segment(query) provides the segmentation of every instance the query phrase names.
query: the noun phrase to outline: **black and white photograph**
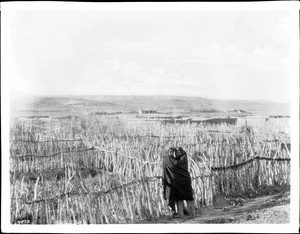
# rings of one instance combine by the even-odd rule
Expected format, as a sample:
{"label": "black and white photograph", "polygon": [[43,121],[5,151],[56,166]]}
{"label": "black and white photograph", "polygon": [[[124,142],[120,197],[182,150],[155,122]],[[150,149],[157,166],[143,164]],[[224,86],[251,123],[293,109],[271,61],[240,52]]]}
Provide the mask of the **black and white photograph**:
{"label": "black and white photograph", "polygon": [[1,212],[1,229],[5,232],[152,232],[298,232],[299,226],[299,2],[282,2],[218,3],[188,2],[151,3],[133,2],[114,3],[22,2],[8,2],[1,4]]}

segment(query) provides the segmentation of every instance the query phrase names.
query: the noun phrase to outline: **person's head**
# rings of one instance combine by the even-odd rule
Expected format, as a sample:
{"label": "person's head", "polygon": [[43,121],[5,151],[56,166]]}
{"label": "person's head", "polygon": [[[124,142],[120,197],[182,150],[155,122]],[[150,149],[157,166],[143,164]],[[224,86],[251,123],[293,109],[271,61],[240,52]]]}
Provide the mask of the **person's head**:
{"label": "person's head", "polygon": [[175,151],[176,158],[178,158],[182,157],[185,153],[185,152],[182,147],[177,147],[176,146]]}
{"label": "person's head", "polygon": [[168,150],[168,154],[169,156],[173,156],[175,152],[175,148],[174,147],[170,147]]}

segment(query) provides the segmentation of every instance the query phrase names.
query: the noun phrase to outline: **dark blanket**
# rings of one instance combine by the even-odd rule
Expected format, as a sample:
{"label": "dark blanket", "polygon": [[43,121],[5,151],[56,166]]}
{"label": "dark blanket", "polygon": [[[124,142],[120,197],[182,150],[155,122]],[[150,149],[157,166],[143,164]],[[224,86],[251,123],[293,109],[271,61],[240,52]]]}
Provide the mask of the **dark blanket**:
{"label": "dark blanket", "polygon": [[193,192],[191,184],[191,179],[190,175],[188,171],[188,162],[187,155],[186,152],[183,156],[176,160],[173,156],[168,155],[164,156],[163,165],[163,187],[164,199],[177,200],[193,200]]}

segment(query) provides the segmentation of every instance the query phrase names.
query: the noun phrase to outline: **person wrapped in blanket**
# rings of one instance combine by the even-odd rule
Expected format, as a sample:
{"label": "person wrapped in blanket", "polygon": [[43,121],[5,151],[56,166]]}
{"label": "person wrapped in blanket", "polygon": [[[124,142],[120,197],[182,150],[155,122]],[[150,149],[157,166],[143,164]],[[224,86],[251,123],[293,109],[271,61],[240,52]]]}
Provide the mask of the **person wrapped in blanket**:
{"label": "person wrapped in blanket", "polygon": [[[174,218],[183,218],[185,214],[192,218],[195,214],[195,204],[194,200],[190,174],[188,170],[188,162],[187,153],[180,147],[176,148],[172,147],[168,150],[168,154],[164,157],[163,162],[163,177],[162,175],[163,183],[163,191],[164,199],[168,201],[168,205],[172,210]],[[186,201],[186,208],[184,202],[184,201]]]}

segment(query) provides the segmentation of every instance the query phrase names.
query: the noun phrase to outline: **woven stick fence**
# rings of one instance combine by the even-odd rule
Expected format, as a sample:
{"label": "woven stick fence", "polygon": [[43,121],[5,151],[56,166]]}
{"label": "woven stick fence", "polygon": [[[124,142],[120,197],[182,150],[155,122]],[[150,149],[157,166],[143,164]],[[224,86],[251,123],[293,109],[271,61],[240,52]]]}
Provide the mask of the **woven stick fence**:
{"label": "woven stick fence", "polygon": [[[15,199],[19,206],[26,207],[31,211],[34,205],[36,210],[41,210],[45,213],[36,215],[34,223],[51,223],[49,216],[51,214],[57,213],[59,222],[75,222],[80,223],[80,220],[86,220],[87,223],[126,223],[144,219],[158,218],[169,213],[168,209],[166,209],[166,204],[162,196],[161,178],[159,174],[155,174],[151,176],[143,176],[147,173],[140,173],[140,179],[133,180],[113,186],[107,186],[108,189],[95,191],[85,185],[81,176],[78,176],[82,188],[81,191],[64,191],[53,196],[45,197],[38,199],[37,192],[40,177],[40,173],[33,172],[31,173],[20,173],[18,177],[22,178],[22,184],[27,176],[37,175],[34,182],[35,186],[33,201],[20,196]],[[290,158],[268,158],[257,155],[248,160],[234,165],[215,167],[210,167],[209,171],[192,176],[192,181],[195,194],[196,203],[198,207],[211,205],[215,194],[222,193],[230,194],[245,191],[249,189],[255,189],[263,185],[271,185],[275,182],[280,182],[289,183],[289,176],[282,173],[284,167],[289,167]],[[111,158],[115,158],[117,154],[121,154],[123,161],[129,160],[134,161],[140,165],[148,166],[152,164],[161,164],[161,162],[146,162],[134,157],[130,157],[124,154],[118,152],[102,149],[98,147],[94,147],[87,149],[76,152],[78,153],[96,150],[111,156]],[[64,171],[65,180],[70,182],[74,175],[70,175],[70,172]],[[189,158],[194,171],[200,171],[193,159]],[[85,169],[81,167],[79,168],[72,168],[72,173],[77,174]],[[89,214],[85,216],[75,217],[81,212]],[[275,163],[278,171],[277,173],[272,173]],[[96,167],[94,170],[98,172],[104,172]],[[115,202],[121,205],[117,208],[114,206]],[[57,176],[57,171],[53,171],[53,176]],[[264,168],[263,173],[260,172],[260,168]],[[119,162],[124,166],[125,162]],[[67,187],[68,182],[63,186]],[[247,178],[244,176],[246,171]],[[109,158],[106,162],[109,164]],[[147,170],[146,166],[143,170]],[[73,203],[73,207],[69,206]],[[53,207],[58,204],[58,207]]]}
{"label": "woven stick fence", "polygon": [[77,141],[82,142],[82,139],[56,139],[42,141],[26,140],[19,139],[15,139],[12,141],[17,142],[30,143],[37,144],[41,144],[49,142],[73,142]]}
{"label": "woven stick fence", "polygon": [[[178,126],[162,129],[158,126],[154,128],[138,128],[128,131],[127,129],[108,131],[103,127],[102,123],[84,121],[70,124],[66,122],[58,123],[57,130],[54,136],[47,131],[32,132],[29,125],[19,126],[15,132],[15,139],[29,141],[33,143],[20,141],[12,143],[11,156],[11,179],[12,221],[17,217],[25,213],[33,214],[33,223],[133,223],[141,220],[158,218],[169,214],[169,210],[163,197],[161,180],[162,168],[162,157],[165,147],[181,144],[189,154],[189,169],[191,174],[197,207],[212,205],[214,196],[221,193],[231,194],[252,190],[261,186],[279,183],[289,184],[289,151],[281,152],[280,143],[290,141],[281,138],[279,142],[275,141],[250,144],[251,139],[246,139],[247,135],[238,133],[227,134],[227,128],[223,131],[216,130],[204,131],[196,129],[195,126]],[[39,143],[39,139],[47,139],[51,136],[56,139]],[[68,124],[63,128],[58,127],[62,124]],[[87,140],[76,141],[79,137]],[[70,139],[70,141],[60,141],[60,139]],[[92,142],[93,147],[89,146],[88,142]],[[79,123],[78,129],[74,124]]]}
{"label": "woven stick fence", "polygon": [[[111,193],[114,189],[115,190],[122,188],[125,188],[132,185],[133,184],[140,183],[143,181],[147,181],[151,180],[153,181],[162,179],[162,177],[160,176],[154,176],[150,177],[144,177],[141,179],[134,180],[127,183],[112,188],[105,191],[102,191],[90,193],[86,192],[80,193],[62,193],[53,197],[45,199],[43,199],[32,201],[27,201],[24,203],[28,204],[44,202],[68,195],[69,196],[74,196],[82,194],[98,195]],[[195,177],[190,177],[193,179],[191,180],[196,180],[200,178],[211,177],[214,175],[214,172],[232,170],[237,169],[251,163],[255,160],[280,161],[285,161],[289,162],[291,158],[282,158],[272,159],[256,156],[256,157],[249,160],[245,162],[235,165],[223,167],[211,167],[211,174],[199,175]],[[35,172],[32,173],[28,172],[30,173],[22,173],[18,176],[25,178],[27,176],[32,178],[33,176],[36,181],[40,176],[39,173]],[[90,170],[94,170],[99,172],[103,172],[104,171],[96,168],[94,169],[81,167],[77,169],[73,169],[76,171],[80,171],[85,169]],[[47,173],[53,176],[57,176],[58,173],[57,170],[52,170],[54,171],[50,171]]]}

